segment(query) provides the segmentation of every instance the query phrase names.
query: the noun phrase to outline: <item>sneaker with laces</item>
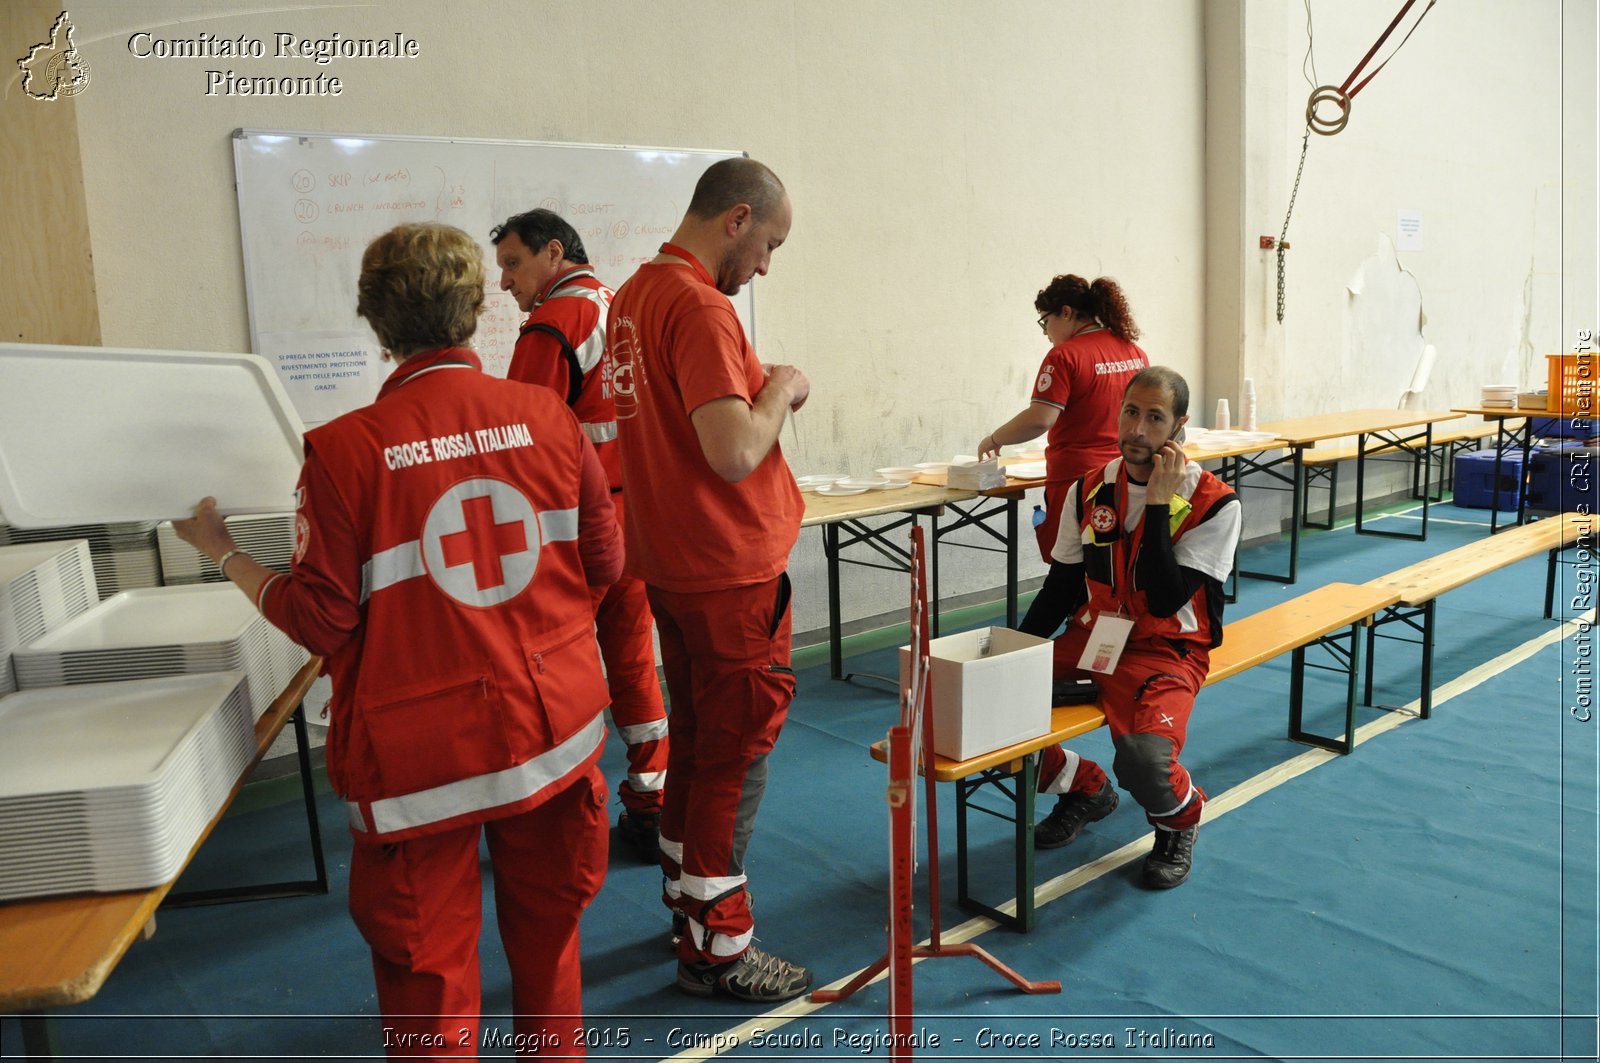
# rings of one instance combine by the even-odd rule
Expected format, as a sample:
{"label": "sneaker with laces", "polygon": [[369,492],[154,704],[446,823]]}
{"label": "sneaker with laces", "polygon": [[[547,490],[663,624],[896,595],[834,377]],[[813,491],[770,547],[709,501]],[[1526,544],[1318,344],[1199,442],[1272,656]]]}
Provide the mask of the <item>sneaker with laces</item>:
{"label": "sneaker with laces", "polygon": [[619,814],[617,826],[620,837],[635,850],[644,864],[656,864],[660,863],[659,831],[660,817],[656,814],[635,813],[625,810]]}
{"label": "sneaker with laces", "polygon": [[1166,889],[1175,887],[1185,881],[1192,868],[1194,843],[1199,829],[1195,826],[1179,831],[1156,829],[1153,848],[1143,863],[1141,881],[1145,887],[1153,889]]}
{"label": "sneaker with laces", "polygon": [[812,973],[808,970],[752,945],[736,959],[722,964],[679,962],[676,983],[680,990],[693,996],[708,997],[718,994],[745,1002],[767,1004],[788,1000],[806,992],[812,984]]}
{"label": "sneaker with laces", "polygon": [[1077,838],[1086,824],[1103,819],[1116,809],[1120,800],[1108,780],[1094,795],[1077,792],[1068,793],[1060,796],[1054,809],[1034,827],[1034,846],[1039,849],[1049,849],[1065,846]]}

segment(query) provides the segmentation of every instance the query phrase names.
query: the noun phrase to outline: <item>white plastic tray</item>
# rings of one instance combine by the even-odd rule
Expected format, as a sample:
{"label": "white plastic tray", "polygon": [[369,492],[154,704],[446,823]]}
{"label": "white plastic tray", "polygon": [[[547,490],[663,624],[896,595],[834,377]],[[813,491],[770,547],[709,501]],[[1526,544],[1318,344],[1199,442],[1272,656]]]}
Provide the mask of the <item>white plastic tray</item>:
{"label": "white plastic tray", "polygon": [[203,495],[215,495],[222,513],[292,512],[293,492],[301,463],[303,426],[269,363],[255,355],[0,343],[0,517],[19,528],[183,518]]}
{"label": "white plastic tray", "polygon": [[76,540],[65,540],[0,547],[0,587],[62,555],[69,555],[76,550]]}
{"label": "white plastic tray", "polygon": [[142,588],[118,593],[30,644],[22,653],[27,655],[204,643],[219,643],[240,638],[260,616],[250,602],[231,583],[174,587]]}
{"label": "white plastic tray", "polygon": [[159,785],[165,765],[176,750],[222,706],[243,676],[233,672],[27,691],[6,696],[0,707],[0,798],[36,793],[89,792],[114,787]]}

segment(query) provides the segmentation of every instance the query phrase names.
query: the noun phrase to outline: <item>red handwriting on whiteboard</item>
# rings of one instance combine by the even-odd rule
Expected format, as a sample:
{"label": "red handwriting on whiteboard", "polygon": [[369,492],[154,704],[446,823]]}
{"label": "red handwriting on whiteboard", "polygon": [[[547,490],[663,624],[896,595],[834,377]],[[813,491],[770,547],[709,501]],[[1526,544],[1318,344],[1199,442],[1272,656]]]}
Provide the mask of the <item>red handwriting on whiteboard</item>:
{"label": "red handwriting on whiteboard", "polygon": [[366,185],[391,184],[409,184],[411,179],[409,169],[401,168],[396,170],[384,171],[370,171],[365,174],[365,181]]}

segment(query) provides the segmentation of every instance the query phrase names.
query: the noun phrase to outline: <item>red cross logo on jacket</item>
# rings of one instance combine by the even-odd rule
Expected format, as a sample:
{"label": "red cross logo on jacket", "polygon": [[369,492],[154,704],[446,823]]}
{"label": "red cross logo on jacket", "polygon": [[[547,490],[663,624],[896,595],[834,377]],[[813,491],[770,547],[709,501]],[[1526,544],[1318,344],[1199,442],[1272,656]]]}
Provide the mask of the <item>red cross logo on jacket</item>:
{"label": "red cross logo on jacket", "polygon": [[541,544],[540,519],[529,499],[513,485],[496,479],[473,479],[454,484],[435,501],[426,518],[421,538],[424,563],[431,579],[446,595],[471,607],[495,606],[516,596],[533,580]]}

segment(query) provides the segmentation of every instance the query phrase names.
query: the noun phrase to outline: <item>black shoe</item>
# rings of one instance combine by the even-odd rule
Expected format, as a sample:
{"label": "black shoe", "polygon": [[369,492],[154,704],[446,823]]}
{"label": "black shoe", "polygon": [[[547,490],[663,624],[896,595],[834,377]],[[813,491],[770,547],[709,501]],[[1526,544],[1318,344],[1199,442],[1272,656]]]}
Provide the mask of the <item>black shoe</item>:
{"label": "black shoe", "polygon": [[1034,846],[1039,849],[1050,849],[1067,845],[1077,838],[1085,824],[1103,819],[1117,808],[1119,800],[1110,783],[1106,781],[1098,793],[1089,795],[1077,792],[1060,795],[1055,807],[1048,816],[1034,827]]}
{"label": "black shoe", "polygon": [[1176,887],[1185,881],[1191,870],[1193,861],[1193,849],[1198,830],[1197,826],[1179,831],[1156,829],[1153,849],[1144,861],[1142,871],[1142,885],[1152,889],[1166,889]]}
{"label": "black shoe", "polygon": [[752,945],[735,960],[720,964],[679,962],[676,982],[679,989],[691,995],[706,997],[720,994],[737,1000],[754,1003],[775,1003],[791,999],[806,992],[812,984],[812,975],[808,969],[784,960]]}
{"label": "black shoe", "polygon": [[655,865],[660,863],[659,832],[660,815],[652,814],[634,813],[624,810],[619,816],[617,826],[622,839],[634,848],[643,863]]}

